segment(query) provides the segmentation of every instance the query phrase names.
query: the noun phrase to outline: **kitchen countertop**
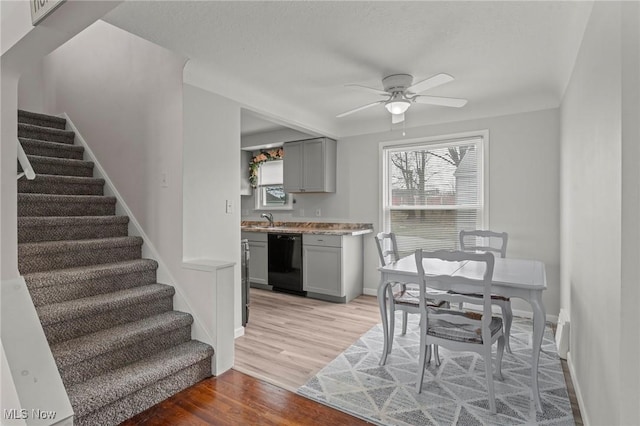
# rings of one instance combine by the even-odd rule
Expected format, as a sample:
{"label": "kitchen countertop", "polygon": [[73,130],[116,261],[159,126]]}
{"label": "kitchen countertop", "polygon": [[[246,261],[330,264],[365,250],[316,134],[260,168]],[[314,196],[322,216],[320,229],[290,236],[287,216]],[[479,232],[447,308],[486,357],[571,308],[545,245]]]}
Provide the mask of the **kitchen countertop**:
{"label": "kitchen countertop", "polygon": [[364,223],[336,223],[314,222],[275,222],[273,227],[269,227],[267,222],[263,220],[261,221],[241,221],[241,231],[249,232],[272,233],[320,234],[321,235],[350,235],[354,236],[367,234],[373,232],[373,225]]}

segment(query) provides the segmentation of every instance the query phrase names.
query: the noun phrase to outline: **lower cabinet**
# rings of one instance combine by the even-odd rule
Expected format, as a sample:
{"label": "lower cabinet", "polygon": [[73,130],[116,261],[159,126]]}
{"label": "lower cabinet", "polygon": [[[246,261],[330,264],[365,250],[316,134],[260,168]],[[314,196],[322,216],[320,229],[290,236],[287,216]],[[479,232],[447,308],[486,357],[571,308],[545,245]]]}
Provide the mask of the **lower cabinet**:
{"label": "lower cabinet", "polygon": [[342,236],[303,234],[303,290],[307,292],[307,296],[338,302],[348,302],[362,293],[363,285],[363,248],[361,236]]}
{"label": "lower cabinet", "polygon": [[252,284],[257,284],[257,287],[268,286],[268,244],[267,240],[268,234],[264,233],[246,232],[242,232],[242,238],[248,239],[250,255],[249,264],[249,282]]}
{"label": "lower cabinet", "polygon": [[[309,297],[331,301],[345,303],[362,294],[363,286],[363,237],[347,235],[343,236],[311,234],[303,234],[303,289]],[[248,240],[250,253],[249,266],[249,281],[253,287],[267,289],[271,288],[268,281],[268,233],[243,231],[242,238]]]}

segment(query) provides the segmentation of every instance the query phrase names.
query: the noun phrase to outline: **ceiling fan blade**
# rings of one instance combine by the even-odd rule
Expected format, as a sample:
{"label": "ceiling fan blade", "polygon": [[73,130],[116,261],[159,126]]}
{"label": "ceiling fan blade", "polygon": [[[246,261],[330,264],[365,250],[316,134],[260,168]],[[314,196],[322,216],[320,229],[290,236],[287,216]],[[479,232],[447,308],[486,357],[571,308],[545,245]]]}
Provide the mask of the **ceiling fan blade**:
{"label": "ceiling fan blade", "polygon": [[466,105],[468,101],[466,99],[443,97],[429,96],[423,95],[419,95],[412,99],[418,103],[435,105],[451,107],[462,107]]}
{"label": "ceiling fan blade", "polygon": [[403,122],[405,120],[405,116],[404,113],[400,113],[402,114],[392,114],[392,124],[395,124]]}
{"label": "ceiling fan blade", "polygon": [[342,113],[336,116],[336,118],[340,118],[351,114],[371,107],[380,104],[382,104],[386,101],[377,101],[372,103],[361,106],[348,111]]}
{"label": "ceiling fan blade", "polygon": [[443,73],[441,73],[421,81],[408,87],[406,91],[414,93],[420,93],[429,89],[436,87],[454,80],[453,76]]}
{"label": "ceiling fan blade", "polygon": [[364,86],[356,84],[347,84],[344,86],[349,87],[353,87],[367,90],[368,91],[375,93],[379,95],[389,96],[391,94],[383,90],[366,86]]}

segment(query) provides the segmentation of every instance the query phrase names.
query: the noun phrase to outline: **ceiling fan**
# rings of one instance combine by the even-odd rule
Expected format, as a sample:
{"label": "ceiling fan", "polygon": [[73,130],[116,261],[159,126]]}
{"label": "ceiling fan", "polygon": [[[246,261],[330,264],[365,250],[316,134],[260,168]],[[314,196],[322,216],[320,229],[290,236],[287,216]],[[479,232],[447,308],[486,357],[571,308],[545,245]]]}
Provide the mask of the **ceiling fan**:
{"label": "ceiling fan", "polygon": [[408,74],[395,74],[387,76],[382,79],[384,90],[355,84],[348,84],[345,86],[360,88],[387,97],[387,99],[382,100],[363,105],[337,115],[336,117],[340,118],[351,114],[377,105],[384,104],[385,108],[392,114],[392,124],[399,123],[404,121],[404,114],[412,103],[418,103],[461,108],[468,103],[466,99],[420,95],[420,93],[432,88],[436,87],[454,80],[452,76],[444,73],[440,73],[417,83],[413,84],[413,76]]}

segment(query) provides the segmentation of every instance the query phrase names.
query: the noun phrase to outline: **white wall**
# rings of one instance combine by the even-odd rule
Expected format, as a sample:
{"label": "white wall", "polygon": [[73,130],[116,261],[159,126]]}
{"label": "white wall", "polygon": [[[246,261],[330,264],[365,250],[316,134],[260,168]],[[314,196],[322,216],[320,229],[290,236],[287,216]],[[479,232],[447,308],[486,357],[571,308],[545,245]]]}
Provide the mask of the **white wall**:
{"label": "white wall", "polygon": [[[640,325],[637,315],[639,274],[638,269],[640,239],[638,229],[640,183],[638,179],[638,93],[640,89],[638,79],[638,25],[640,21],[637,4],[623,6],[619,3],[596,3],[594,7],[562,106],[562,229],[563,307],[570,309],[571,326],[570,361],[583,415],[587,424],[639,424],[640,374],[638,340]],[[623,247],[631,251],[623,253]],[[623,138],[623,127],[627,132]]]}
{"label": "white wall", "polygon": [[[236,307],[240,302],[240,166],[240,106],[235,102],[223,97],[184,83],[184,259],[198,259],[205,258],[235,262],[234,287],[234,296]],[[237,308],[234,313],[234,329],[241,328],[241,311]],[[226,213],[226,200],[231,202],[232,212]]]}
{"label": "white wall", "polygon": [[41,59],[37,64],[21,74],[18,86],[18,109],[34,112],[44,112],[44,85],[43,64]]}
{"label": "white wall", "polygon": [[[44,59],[45,109],[52,114],[66,112],[82,134],[136,218],[175,276],[179,274],[182,257],[182,74],[185,59],[180,56],[102,21],[99,21]],[[167,173],[168,187],[161,186],[161,175]]]}
{"label": "white wall", "polygon": [[[544,261],[547,269],[548,289],[543,296],[548,315],[555,316],[559,313],[559,162],[559,111],[554,109],[535,112],[407,129],[404,137],[398,132],[386,132],[349,137],[338,140],[337,190],[336,194],[295,194],[296,203],[292,212],[273,212],[277,220],[312,220],[374,223],[375,232],[379,232],[380,219],[379,180],[379,142],[409,139],[488,129],[490,143],[489,156],[490,228],[508,232],[510,236],[508,253],[510,257],[532,258]],[[374,294],[378,281],[378,258],[372,234],[365,236],[364,287],[368,294]],[[259,212],[253,211],[253,197],[243,197],[243,218],[257,218]],[[513,308],[530,311],[530,305],[517,300]],[[315,210],[321,208],[322,217],[315,217]],[[299,213],[304,209],[304,217]]]}
{"label": "white wall", "polygon": [[[213,294],[210,287],[216,285],[210,274],[196,274],[183,268],[183,260],[207,258],[239,263],[239,213],[216,218],[217,213],[224,214],[226,198],[238,207],[240,180],[239,172],[240,154],[239,106],[230,114],[225,114],[229,109],[221,105],[213,112],[197,102],[189,102],[183,109],[183,73],[185,58],[100,20],[43,60],[45,110],[49,113],[67,113],[82,135],[158,254],[161,265],[158,272],[158,281],[176,286],[178,292],[174,301],[176,308],[192,313],[196,318],[194,337],[213,344],[212,337],[220,334],[216,327],[233,327],[233,320],[221,325],[208,320],[215,301],[204,296]],[[232,272],[230,282],[220,283],[238,291],[239,274]],[[210,126],[217,121],[224,129],[220,132]],[[187,131],[183,136],[183,120],[188,120]],[[235,169],[229,178],[228,167]],[[183,186],[183,149],[185,180]],[[233,298],[224,303],[235,304]],[[188,236],[183,238],[183,227]]]}
{"label": "white wall", "polygon": [[23,1],[3,1],[0,5],[0,39],[2,55],[3,55],[33,29],[31,22],[30,3]]}
{"label": "white wall", "polygon": [[622,338],[620,351],[621,407],[621,424],[640,424],[640,361],[640,318],[637,314],[637,309],[640,304],[640,215],[640,122],[640,47],[640,2],[630,2],[622,4],[622,49],[622,174],[622,233],[621,296],[621,334]]}

